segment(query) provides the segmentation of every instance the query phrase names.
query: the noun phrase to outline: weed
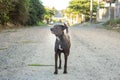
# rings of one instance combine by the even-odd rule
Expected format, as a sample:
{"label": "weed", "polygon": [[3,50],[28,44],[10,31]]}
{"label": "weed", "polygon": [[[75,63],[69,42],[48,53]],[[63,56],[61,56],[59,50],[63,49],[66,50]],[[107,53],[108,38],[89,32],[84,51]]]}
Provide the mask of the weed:
{"label": "weed", "polygon": [[28,66],[53,66],[55,65],[51,65],[39,64],[28,64]]}
{"label": "weed", "polygon": [[4,50],[8,48],[2,47],[4,48],[0,48],[0,50]]}

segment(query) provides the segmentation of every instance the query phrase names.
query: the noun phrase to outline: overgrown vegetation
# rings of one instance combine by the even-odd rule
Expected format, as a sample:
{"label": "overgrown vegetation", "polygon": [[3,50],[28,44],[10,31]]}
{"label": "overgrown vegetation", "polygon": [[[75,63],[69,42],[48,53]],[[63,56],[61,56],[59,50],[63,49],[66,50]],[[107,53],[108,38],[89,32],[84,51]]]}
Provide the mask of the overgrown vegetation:
{"label": "overgrown vegetation", "polygon": [[120,19],[112,19],[104,23],[105,28],[109,30],[114,30],[120,32]]}
{"label": "overgrown vegetation", "polygon": [[41,2],[38,0],[30,0],[29,5],[29,17],[27,23],[29,25],[35,25],[39,22],[43,22],[42,21],[44,17],[43,16],[45,12],[45,9]]}
{"label": "overgrown vegetation", "polygon": [[41,25],[45,24],[43,22],[44,18],[46,18],[46,15],[50,15],[49,17],[50,19],[51,15],[54,15],[52,10],[48,9],[45,8],[40,0],[0,0],[0,26],[5,27],[7,27],[5,26],[9,24],[7,23],[10,23],[16,25],[23,25],[25,26],[30,25],[28,26],[37,25]]}
{"label": "overgrown vegetation", "polygon": [[[112,19],[103,24],[106,25],[112,25],[110,26],[115,25],[120,24],[120,19]],[[114,27],[115,26],[113,26],[113,27]]]}
{"label": "overgrown vegetation", "polygon": [[45,7],[46,11],[44,15],[44,19],[48,25],[50,22],[51,20],[52,22],[52,16],[55,15],[57,10],[53,7],[52,9],[47,7]]}

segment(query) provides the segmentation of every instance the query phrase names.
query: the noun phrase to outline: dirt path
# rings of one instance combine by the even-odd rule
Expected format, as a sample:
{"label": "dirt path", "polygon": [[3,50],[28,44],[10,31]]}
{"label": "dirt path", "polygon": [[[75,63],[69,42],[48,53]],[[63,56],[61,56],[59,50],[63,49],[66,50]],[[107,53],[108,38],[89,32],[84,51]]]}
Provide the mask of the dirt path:
{"label": "dirt path", "polygon": [[[70,28],[71,44],[72,42],[71,52],[69,57],[68,66],[68,74],[63,74],[63,69],[59,71],[58,75],[53,75],[54,69],[54,49],[53,51],[54,46],[55,36],[50,33],[49,28],[51,27],[37,27],[29,28],[14,30],[7,30],[0,33],[0,80],[120,80],[120,33],[105,30],[94,27],[95,28],[89,27],[81,27],[77,26],[79,27],[74,27]],[[30,64],[40,64],[43,66],[27,66]]]}

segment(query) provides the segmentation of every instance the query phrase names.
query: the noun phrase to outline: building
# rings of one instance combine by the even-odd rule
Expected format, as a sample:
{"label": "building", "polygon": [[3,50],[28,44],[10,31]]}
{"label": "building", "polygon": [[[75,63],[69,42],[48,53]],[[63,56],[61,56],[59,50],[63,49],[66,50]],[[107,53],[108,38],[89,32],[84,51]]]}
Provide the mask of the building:
{"label": "building", "polygon": [[[103,22],[103,21],[106,21],[111,19],[117,19],[117,18],[120,18],[120,0],[102,0],[102,1],[98,0],[99,3],[97,4],[104,3],[104,8],[101,8],[99,7],[99,4],[97,9],[99,10],[97,11],[97,21],[102,21]],[[99,1],[100,1],[100,2]]]}
{"label": "building", "polygon": [[114,17],[115,19],[120,18],[120,0],[116,0],[115,6],[116,4],[115,8],[115,12],[113,13],[115,13]]}

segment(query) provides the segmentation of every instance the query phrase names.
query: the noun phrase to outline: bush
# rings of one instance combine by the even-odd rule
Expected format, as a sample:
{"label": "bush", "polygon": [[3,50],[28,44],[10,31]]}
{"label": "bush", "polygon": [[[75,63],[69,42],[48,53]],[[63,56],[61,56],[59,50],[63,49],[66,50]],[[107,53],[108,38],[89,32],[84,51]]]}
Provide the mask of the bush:
{"label": "bush", "polygon": [[9,15],[8,17],[6,13],[0,13],[0,22],[3,26],[4,25],[9,21]]}
{"label": "bush", "polygon": [[110,20],[105,23],[104,22],[105,28],[105,29],[112,30],[119,32],[120,32],[120,19],[112,19]]}
{"label": "bush", "polygon": [[116,20],[117,24],[120,24],[120,19],[118,19]]}
{"label": "bush", "polygon": [[120,19],[112,19],[110,20],[103,24],[106,25],[113,25],[120,24]]}
{"label": "bush", "polygon": [[46,24],[42,22],[38,21],[40,22],[37,22],[37,26],[45,26]]}

